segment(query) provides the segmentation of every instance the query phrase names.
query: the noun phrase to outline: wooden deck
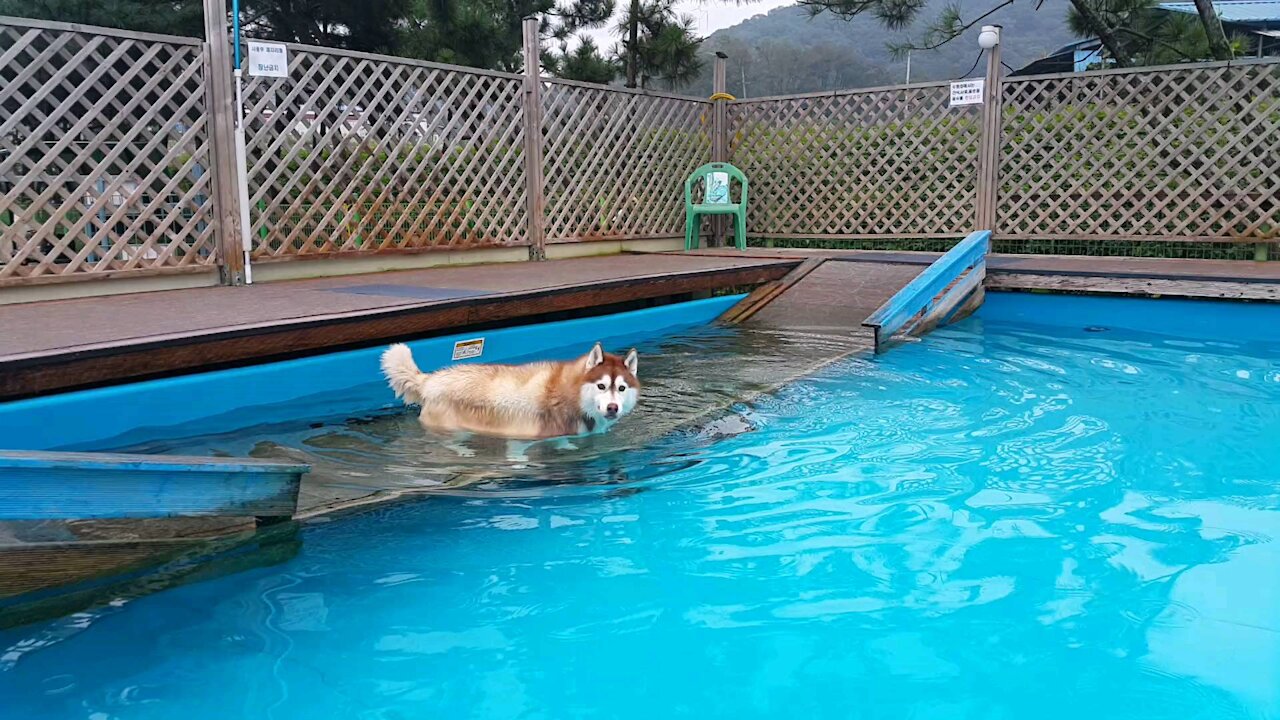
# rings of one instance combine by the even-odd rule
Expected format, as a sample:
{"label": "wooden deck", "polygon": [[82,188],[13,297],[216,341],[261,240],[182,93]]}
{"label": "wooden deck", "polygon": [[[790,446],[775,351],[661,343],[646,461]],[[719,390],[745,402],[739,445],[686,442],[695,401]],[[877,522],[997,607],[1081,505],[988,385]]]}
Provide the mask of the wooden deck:
{"label": "wooden deck", "polygon": [[[787,324],[792,330],[844,328],[856,336],[866,315],[938,254],[917,252],[750,248],[744,253],[730,248],[681,253],[635,254],[544,262],[452,267],[274,283],[238,288],[205,288],[0,306],[0,401],[48,393],[291,357],[502,324],[545,321],[573,314],[596,314],[662,298],[683,298],[698,293],[777,280],[808,258],[848,261],[828,264],[751,320],[752,324]],[[993,290],[1043,290],[1159,296],[1280,301],[1280,263],[1048,256],[994,255],[989,257],[987,287]]]}
{"label": "wooden deck", "polygon": [[215,287],[0,306],[0,400],[370,345],[405,338],[446,334],[498,323],[538,322],[571,314],[597,314],[637,303],[765,282],[782,277],[801,261],[783,257],[703,256],[648,254],[430,269],[263,284],[237,288]]}
{"label": "wooden deck", "polygon": [[[988,257],[988,290],[1049,290],[1067,292],[1216,299],[1280,301],[1280,262],[1233,261],[1081,256],[1007,255],[993,254]],[[776,248],[749,248],[745,255],[762,259],[803,259],[817,257],[863,263],[883,263],[924,266],[938,259],[939,253],[883,251]],[[696,254],[706,256],[721,256],[738,251],[722,249],[701,249]]]}

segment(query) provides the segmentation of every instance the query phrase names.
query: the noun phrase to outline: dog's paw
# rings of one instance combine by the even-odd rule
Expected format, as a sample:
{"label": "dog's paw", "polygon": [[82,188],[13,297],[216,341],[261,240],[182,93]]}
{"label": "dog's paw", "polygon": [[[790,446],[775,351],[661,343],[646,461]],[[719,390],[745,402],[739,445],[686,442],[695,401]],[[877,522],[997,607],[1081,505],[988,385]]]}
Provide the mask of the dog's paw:
{"label": "dog's paw", "polygon": [[556,449],[570,451],[580,449],[577,445],[567,438],[561,438],[556,441],[555,445]]}
{"label": "dog's paw", "polygon": [[473,458],[476,456],[476,452],[472,449],[460,443],[453,442],[455,443],[446,443],[445,447],[452,451],[461,457],[468,458]]}

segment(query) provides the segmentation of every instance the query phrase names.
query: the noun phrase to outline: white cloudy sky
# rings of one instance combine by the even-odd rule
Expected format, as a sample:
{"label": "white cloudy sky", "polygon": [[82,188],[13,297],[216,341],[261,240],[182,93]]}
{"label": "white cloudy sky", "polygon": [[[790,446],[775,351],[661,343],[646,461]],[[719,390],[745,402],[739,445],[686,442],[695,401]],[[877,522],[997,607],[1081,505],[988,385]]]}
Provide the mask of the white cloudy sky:
{"label": "white cloudy sky", "polygon": [[[697,34],[704,37],[717,30],[735,25],[758,14],[764,14],[778,7],[794,4],[795,0],[757,0],[747,3],[724,2],[723,0],[681,0],[677,6],[680,13],[692,16],[695,20]],[[593,37],[599,46],[606,49],[613,46],[617,39],[612,33],[612,28],[608,27],[586,33]],[[625,0],[620,0],[619,7]]]}

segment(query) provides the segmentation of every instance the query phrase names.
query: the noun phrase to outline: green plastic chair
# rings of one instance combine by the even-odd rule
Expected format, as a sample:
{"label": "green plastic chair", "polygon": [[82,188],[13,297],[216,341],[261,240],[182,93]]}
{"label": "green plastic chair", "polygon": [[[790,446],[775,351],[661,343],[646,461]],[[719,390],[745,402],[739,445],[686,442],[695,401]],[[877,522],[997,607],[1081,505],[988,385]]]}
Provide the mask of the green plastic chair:
{"label": "green plastic chair", "polygon": [[[748,180],[743,172],[729,163],[712,162],[698,168],[685,180],[684,191],[686,213],[685,250],[698,248],[701,217],[707,215],[733,215],[735,243],[738,250],[746,250],[746,217],[748,197]],[[705,184],[704,202],[693,203],[694,184],[700,180]],[[738,203],[731,202],[730,191],[734,179],[741,185],[741,197]],[[723,173],[729,179],[723,185],[714,182],[713,173]]]}

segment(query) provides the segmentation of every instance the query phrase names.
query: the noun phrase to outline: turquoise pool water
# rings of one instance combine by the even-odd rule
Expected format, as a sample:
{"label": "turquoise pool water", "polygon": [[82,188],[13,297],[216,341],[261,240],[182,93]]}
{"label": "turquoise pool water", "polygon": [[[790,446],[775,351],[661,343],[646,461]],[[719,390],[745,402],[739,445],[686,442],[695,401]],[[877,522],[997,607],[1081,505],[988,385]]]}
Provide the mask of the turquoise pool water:
{"label": "turquoise pool water", "polygon": [[849,359],[735,410],[734,434],[675,430],[648,444],[558,463],[555,477],[511,479],[307,525],[300,554],[291,561],[0,634],[0,695],[4,718],[777,718],[1280,718],[1280,344],[1161,338],[1123,330],[972,320],[874,360]]}

